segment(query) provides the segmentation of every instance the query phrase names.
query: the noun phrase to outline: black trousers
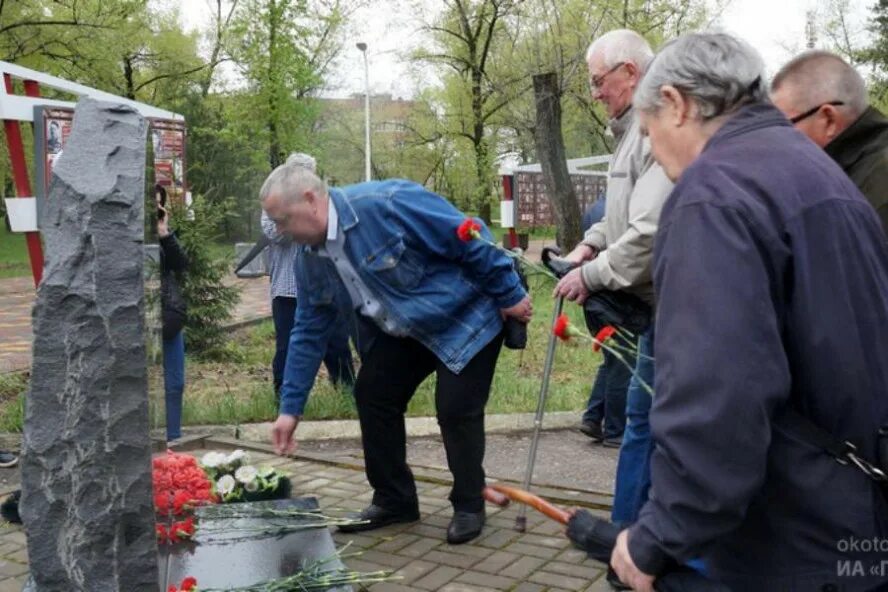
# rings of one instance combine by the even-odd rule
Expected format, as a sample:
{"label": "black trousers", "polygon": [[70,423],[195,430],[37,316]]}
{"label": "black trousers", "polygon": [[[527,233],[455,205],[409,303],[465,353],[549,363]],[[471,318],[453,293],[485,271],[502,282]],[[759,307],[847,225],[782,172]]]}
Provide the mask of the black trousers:
{"label": "black trousers", "polygon": [[374,490],[373,503],[390,510],[409,512],[419,509],[416,488],[412,473],[406,462],[406,437],[404,416],[408,403],[423,380],[435,371],[437,380],[435,398],[437,416],[454,485],[449,498],[455,510],[477,512],[483,509],[482,489],[485,485],[485,474],[482,466],[485,450],[484,411],[503,338],[498,336],[475,356],[460,374],[453,373],[427,348],[414,339],[394,337],[380,332],[364,355],[354,390],[361,428],[367,478]]}
{"label": "black trousers", "polygon": [[[272,366],[274,390],[278,398],[283,381],[290,336],[294,324],[297,305],[297,298],[279,296],[272,299],[272,314],[275,330],[276,348]],[[345,319],[337,318],[337,328],[331,338],[324,356],[324,363],[328,371],[329,377],[334,386],[341,384],[348,386],[354,384],[354,370],[351,351],[349,347],[349,334]]]}

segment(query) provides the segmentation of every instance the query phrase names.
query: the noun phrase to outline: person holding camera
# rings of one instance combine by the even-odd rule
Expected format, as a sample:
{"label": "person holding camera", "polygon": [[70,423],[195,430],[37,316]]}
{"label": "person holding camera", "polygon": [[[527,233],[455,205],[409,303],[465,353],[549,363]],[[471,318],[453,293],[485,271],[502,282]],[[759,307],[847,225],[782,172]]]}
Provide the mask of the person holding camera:
{"label": "person holding camera", "polygon": [[188,259],[174,233],[170,230],[165,188],[159,184],[154,187],[157,206],[157,231],[160,250],[161,302],[165,404],[166,418],[166,438],[168,442],[181,438],[181,422],[185,372],[185,358],[184,327],[186,320],[186,304],[181,289],[182,275],[188,267]]}

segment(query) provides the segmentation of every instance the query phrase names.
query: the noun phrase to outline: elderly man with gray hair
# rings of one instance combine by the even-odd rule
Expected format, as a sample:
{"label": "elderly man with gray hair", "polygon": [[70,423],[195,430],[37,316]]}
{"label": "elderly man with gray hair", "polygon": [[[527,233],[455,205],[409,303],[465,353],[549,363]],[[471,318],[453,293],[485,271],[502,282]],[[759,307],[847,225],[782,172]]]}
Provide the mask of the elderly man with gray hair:
{"label": "elderly man with gray hair", "polygon": [[817,50],[803,53],[790,61],[775,76],[771,85],[771,100],[797,128],[823,149],[837,162],[868,199],[879,215],[884,229],[888,232],[888,118],[869,104],[865,82],[858,72],[840,57],[827,51]]}
{"label": "elderly man with gray hair", "polygon": [[[298,245],[293,242],[290,237],[278,232],[274,223],[263,209],[261,216],[262,231],[269,240],[269,261],[270,293],[276,346],[272,366],[274,391],[280,405],[280,393],[284,380],[284,371],[289,348],[290,335],[294,324],[298,300],[298,290],[295,273],[296,258],[298,254]],[[351,351],[349,347],[349,325],[346,318],[339,316],[334,322],[335,329],[328,342],[324,358],[330,381],[335,385],[351,386],[354,381],[354,371]],[[311,171],[316,171],[316,159],[310,155],[302,153],[292,153],[285,162],[290,166],[301,167]]]}
{"label": "elderly man with gray hair", "polygon": [[[649,144],[641,133],[631,96],[654,53],[645,39],[633,31],[623,29],[606,32],[589,46],[586,56],[593,98],[603,104],[610,118],[609,126],[618,142],[609,166],[604,219],[590,228],[581,243],[567,256],[568,260],[583,264],[558,282],[555,293],[582,304],[590,293],[605,290],[619,290],[635,295],[652,307],[654,294],[651,276],[653,247],[661,208],[673,186],[651,156]],[[651,448],[648,416],[652,398],[645,386],[654,383],[653,332],[649,329],[639,336],[637,361],[627,353],[635,364],[635,372],[626,389],[626,382],[608,387],[604,403],[604,440],[620,446],[612,518],[616,523],[631,524],[637,517],[638,511],[646,498],[650,481],[648,464]],[[606,358],[604,363],[619,366],[622,362]],[[595,400],[591,400],[585,421],[593,410]],[[601,421],[600,410],[592,421]]]}
{"label": "elderly man with gray hair", "polygon": [[654,59],[633,98],[656,159],[676,185],[663,209],[654,257],[654,280],[658,306],[656,326],[657,380],[651,419],[655,448],[651,461],[652,491],[635,524],[619,536],[610,562],[622,580],[637,590],[652,590],[654,578],[675,563],[702,556],[708,574],[735,592],[870,590],[887,580],[883,562],[888,523],[884,467],[888,458],[888,247],[876,213],[840,168],[767,101],[761,56],[746,43],[726,34],[689,34],[665,45]]}
{"label": "elderly man with gray hair", "polygon": [[405,411],[418,386],[431,374],[436,374],[435,406],[453,482],[450,499],[455,512],[446,533],[449,544],[461,544],[479,536],[484,525],[484,412],[503,340],[504,318],[527,323],[533,308],[509,257],[481,240],[462,240],[457,230],[468,223],[490,241],[491,235],[481,223],[467,219],[449,202],[418,184],[403,180],[386,180],[332,189],[306,168],[286,163],[271,173],[260,190],[261,205],[278,230],[299,245],[295,279],[305,295],[297,308],[281,397],[281,411],[271,433],[278,453],[285,453],[294,447],[293,434],[300,420],[336,314],[355,319],[362,364],[354,385],[367,477],[374,490],[371,504],[354,516],[360,523],[339,527],[342,531],[356,532],[419,519],[419,506],[414,478],[406,461]]}

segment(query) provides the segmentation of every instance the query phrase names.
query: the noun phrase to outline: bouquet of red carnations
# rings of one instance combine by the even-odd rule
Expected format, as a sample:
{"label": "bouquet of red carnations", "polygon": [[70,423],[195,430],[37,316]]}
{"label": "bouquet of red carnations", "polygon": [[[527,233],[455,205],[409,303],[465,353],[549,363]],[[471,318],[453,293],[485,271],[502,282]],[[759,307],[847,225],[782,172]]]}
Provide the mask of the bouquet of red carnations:
{"label": "bouquet of red carnations", "polygon": [[153,464],[154,507],[159,518],[156,527],[158,542],[162,544],[170,544],[191,539],[195,531],[195,524],[192,512],[197,506],[216,503],[217,499],[212,489],[212,484],[198,464],[195,458],[189,455],[175,453],[168,451],[166,455],[155,458]]}

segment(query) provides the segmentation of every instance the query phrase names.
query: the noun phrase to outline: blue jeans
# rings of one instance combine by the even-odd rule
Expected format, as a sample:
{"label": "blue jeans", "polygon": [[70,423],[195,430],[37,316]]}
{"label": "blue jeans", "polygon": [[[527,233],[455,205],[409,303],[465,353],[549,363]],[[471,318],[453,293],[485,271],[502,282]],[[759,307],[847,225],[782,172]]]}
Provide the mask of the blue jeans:
{"label": "blue jeans", "polygon": [[181,424],[185,375],[185,353],[184,332],[180,331],[171,339],[163,341],[163,361],[165,400],[166,424],[166,437],[167,441],[178,439],[181,435]]}
{"label": "blue jeans", "polygon": [[[297,298],[283,297],[278,296],[272,299],[272,313],[275,330],[276,349],[272,367],[275,392],[278,393],[282,384],[291,330],[294,326],[297,303]],[[324,362],[333,385],[342,384],[349,386],[353,385],[355,376],[352,357],[348,342],[349,336],[348,328],[344,319],[337,318],[338,325],[328,344],[324,358]]]}
{"label": "blue jeans", "polygon": [[[609,440],[618,439],[623,436],[626,419],[626,405],[627,391],[632,375],[631,369],[624,364],[613,354],[607,350],[603,350],[604,361],[598,370],[582,420],[585,423],[600,425],[604,420],[604,438]],[[637,358],[632,354],[622,351],[620,353],[629,366],[634,366]]]}
{"label": "blue jeans", "polygon": [[636,521],[641,508],[647,500],[650,487],[650,458],[653,448],[651,437],[649,418],[652,397],[639,382],[639,377],[652,388],[654,383],[653,336],[653,329],[650,329],[639,337],[638,349],[639,355],[636,363],[635,374],[631,379],[627,394],[626,413],[626,424],[617,467],[612,521],[620,525],[628,525]]}

